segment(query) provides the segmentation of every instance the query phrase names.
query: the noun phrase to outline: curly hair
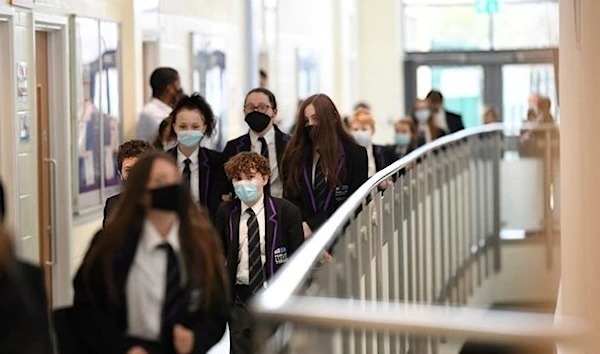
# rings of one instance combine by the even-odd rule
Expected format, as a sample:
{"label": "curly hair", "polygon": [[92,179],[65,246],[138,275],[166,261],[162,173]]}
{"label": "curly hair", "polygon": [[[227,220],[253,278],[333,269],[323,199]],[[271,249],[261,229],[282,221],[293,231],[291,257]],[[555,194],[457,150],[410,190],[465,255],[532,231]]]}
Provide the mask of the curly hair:
{"label": "curly hair", "polygon": [[231,180],[235,179],[240,180],[242,174],[247,175],[251,174],[252,169],[264,176],[270,176],[270,168],[268,160],[260,154],[253,152],[241,152],[229,159],[229,161],[224,166],[227,177]]}
{"label": "curly hair", "polygon": [[148,152],[154,151],[155,149],[149,142],[141,140],[130,140],[119,146],[117,155],[118,163],[118,169],[120,173],[123,163],[125,159],[134,157],[138,157]]}

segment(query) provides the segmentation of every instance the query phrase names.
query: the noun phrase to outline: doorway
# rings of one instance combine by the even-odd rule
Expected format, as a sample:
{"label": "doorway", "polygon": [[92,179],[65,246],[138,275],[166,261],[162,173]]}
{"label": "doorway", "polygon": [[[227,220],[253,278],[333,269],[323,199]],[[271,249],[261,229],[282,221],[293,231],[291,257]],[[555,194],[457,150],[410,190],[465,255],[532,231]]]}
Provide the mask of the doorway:
{"label": "doorway", "polygon": [[39,202],[38,206],[39,218],[40,252],[40,261],[44,271],[45,282],[48,298],[48,306],[52,305],[52,277],[54,260],[52,258],[54,243],[54,221],[52,217],[52,208],[51,204],[53,197],[52,192],[55,181],[53,175],[55,171],[55,163],[51,158],[50,147],[50,118],[49,95],[49,49],[48,32],[38,30],[35,35],[36,71],[36,97],[38,157],[38,188]]}

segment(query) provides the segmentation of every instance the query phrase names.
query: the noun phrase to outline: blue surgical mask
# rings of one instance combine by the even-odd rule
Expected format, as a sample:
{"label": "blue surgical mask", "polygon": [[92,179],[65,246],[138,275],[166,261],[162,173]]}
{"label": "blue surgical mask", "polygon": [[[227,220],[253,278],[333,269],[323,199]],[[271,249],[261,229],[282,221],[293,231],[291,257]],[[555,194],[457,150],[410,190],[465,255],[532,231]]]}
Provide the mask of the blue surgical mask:
{"label": "blue surgical mask", "polygon": [[431,116],[431,112],[429,109],[425,108],[424,109],[420,109],[416,111],[415,112],[415,117],[418,121],[420,123],[426,123],[429,119]]}
{"label": "blue surgical mask", "polygon": [[409,134],[403,133],[397,133],[395,136],[395,144],[403,147],[409,145],[409,144],[411,141],[411,137]]}
{"label": "blue surgical mask", "polygon": [[258,200],[262,195],[262,190],[258,189],[258,184],[256,181],[248,180],[243,180],[239,181],[233,182],[233,184],[236,196],[243,202],[247,204],[254,201]]}
{"label": "blue surgical mask", "polygon": [[179,143],[187,147],[195,147],[199,145],[204,136],[204,132],[197,130],[187,130],[185,131],[180,131],[177,135],[177,136]]}
{"label": "blue surgical mask", "polygon": [[364,130],[361,130],[357,131],[353,131],[352,133],[354,137],[358,144],[364,147],[368,146],[371,142],[372,138],[372,136],[371,132]]}

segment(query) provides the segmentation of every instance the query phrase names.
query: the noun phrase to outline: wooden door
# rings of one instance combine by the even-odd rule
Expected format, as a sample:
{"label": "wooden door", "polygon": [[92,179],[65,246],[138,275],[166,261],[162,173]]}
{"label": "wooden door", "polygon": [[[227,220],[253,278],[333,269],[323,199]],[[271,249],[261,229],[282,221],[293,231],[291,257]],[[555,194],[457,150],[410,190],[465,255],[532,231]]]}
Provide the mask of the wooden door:
{"label": "wooden door", "polygon": [[48,88],[49,87],[48,70],[48,32],[36,31],[36,59],[37,121],[38,133],[37,137],[38,147],[38,170],[39,214],[40,256],[41,265],[44,271],[46,288],[50,307],[52,303],[52,274],[53,268],[52,250],[53,244],[51,239],[57,235],[52,235],[52,226],[51,212],[52,184],[51,175],[52,169],[50,155],[50,142]]}

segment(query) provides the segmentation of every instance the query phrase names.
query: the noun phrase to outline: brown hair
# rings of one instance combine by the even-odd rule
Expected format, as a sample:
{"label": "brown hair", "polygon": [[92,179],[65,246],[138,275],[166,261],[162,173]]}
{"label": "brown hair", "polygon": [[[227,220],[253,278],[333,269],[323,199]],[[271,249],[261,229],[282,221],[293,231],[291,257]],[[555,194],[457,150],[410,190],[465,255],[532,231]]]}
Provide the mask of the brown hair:
{"label": "brown hair", "polygon": [[144,154],[155,150],[147,141],[139,140],[131,140],[126,142],[119,146],[117,155],[118,163],[118,169],[120,173],[123,163],[125,159],[135,157],[139,157]]}
{"label": "brown hair", "polygon": [[189,96],[185,95],[179,100],[169,117],[171,125],[170,130],[170,136],[177,136],[174,129],[177,119],[177,115],[183,110],[198,111],[202,117],[206,127],[204,134],[207,138],[211,137],[215,131],[217,122],[216,118],[210,105],[203,96],[198,93],[194,93]]}
{"label": "brown hair", "polygon": [[[334,186],[340,184],[340,179],[336,172],[342,153],[339,146],[344,142],[349,143],[355,143],[354,139],[344,128],[341,117],[332,100],[326,94],[316,94],[304,100],[297,114],[295,128],[291,138],[287,145],[281,162],[284,190],[292,196],[298,196],[302,189],[300,180],[305,163],[314,150],[318,149],[324,172],[330,185]],[[307,123],[305,116],[305,110],[311,103],[314,107],[318,124],[313,126],[310,135],[306,129]],[[342,170],[342,179],[346,171]]]}
{"label": "brown hair", "polygon": [[241,152],[229,159],[229,161],[224,166],[225,172],[229,180],[237,179],[236,180],[241,179],[241,174],[249,175],[252,169],[264,176],[270,176],[270,168],[268,160],[264,157],[254,152]]}
{"label": "brown hair", "polygon": [[[432,140],[434,140],[440,137],[440,130],[434,117],[434,113],[431,108],[431,104],[426,100],[422,99],[416,99],[413,105],[413,111],[412,115],[415,126],[419,125],[415,114],[417,110],[415,107],[419,102],[423,102],[427,103],[431,113],[427,123],[428,128],[430,132]],[[438,91],[432,91],[428,95],[428,99],[432,93],[436,98],[438,93],[441,96]]]}
{"label": "brown hair", "polygon": [[357,123],[362,125],[366,125],[370,126],[374,131],[375,129],[375,120],[372,114],[368,110],[364,109],[361,108],[354,112],[354,113],[349,119],[349,124]]}
{"label": "brown hair", "polygon": [[152,143],[152,146],[156,148],[161,150],[164,148],[163,141],[163,136],[166,130],[170,139],[171,138],[173,137],[170,126],[171,126],[171,121],[170,117],[166,117],[168,118],[163,119],[160,124],[158,130],[157,134],[156,134]]}
{"label": "brown hair", "polygon": [[[116,290],[113,268],[113,261],[117,252],[126,239],[131,236],[139,237],[142,231],[145,217],[145,211],[141,204],[147,193],[146,187],[154,164],[158,159],[165,160],[175,168],[175,163],[171,157],[163,152],[152,152],[141,158],[134,167],[129,177],[115,213],[108,219],[105,227],[97,237],[98,241],[90,250],[84,261],[84,272],[89,274],[94,264],[100,262],[110,294],[115,302],[117,301]],[[189,284],[194,288],[204,288],[206,304],[210,304],[219,299],[227,298],[227,280],[224,268],[225,260],[218,241],[218,236],[206,212],[198,206],[189,198],[187,212],[180,215],[180,225],[179,238],[181,245],[181,253],[186,269],[186,273],[189,277]]]}

